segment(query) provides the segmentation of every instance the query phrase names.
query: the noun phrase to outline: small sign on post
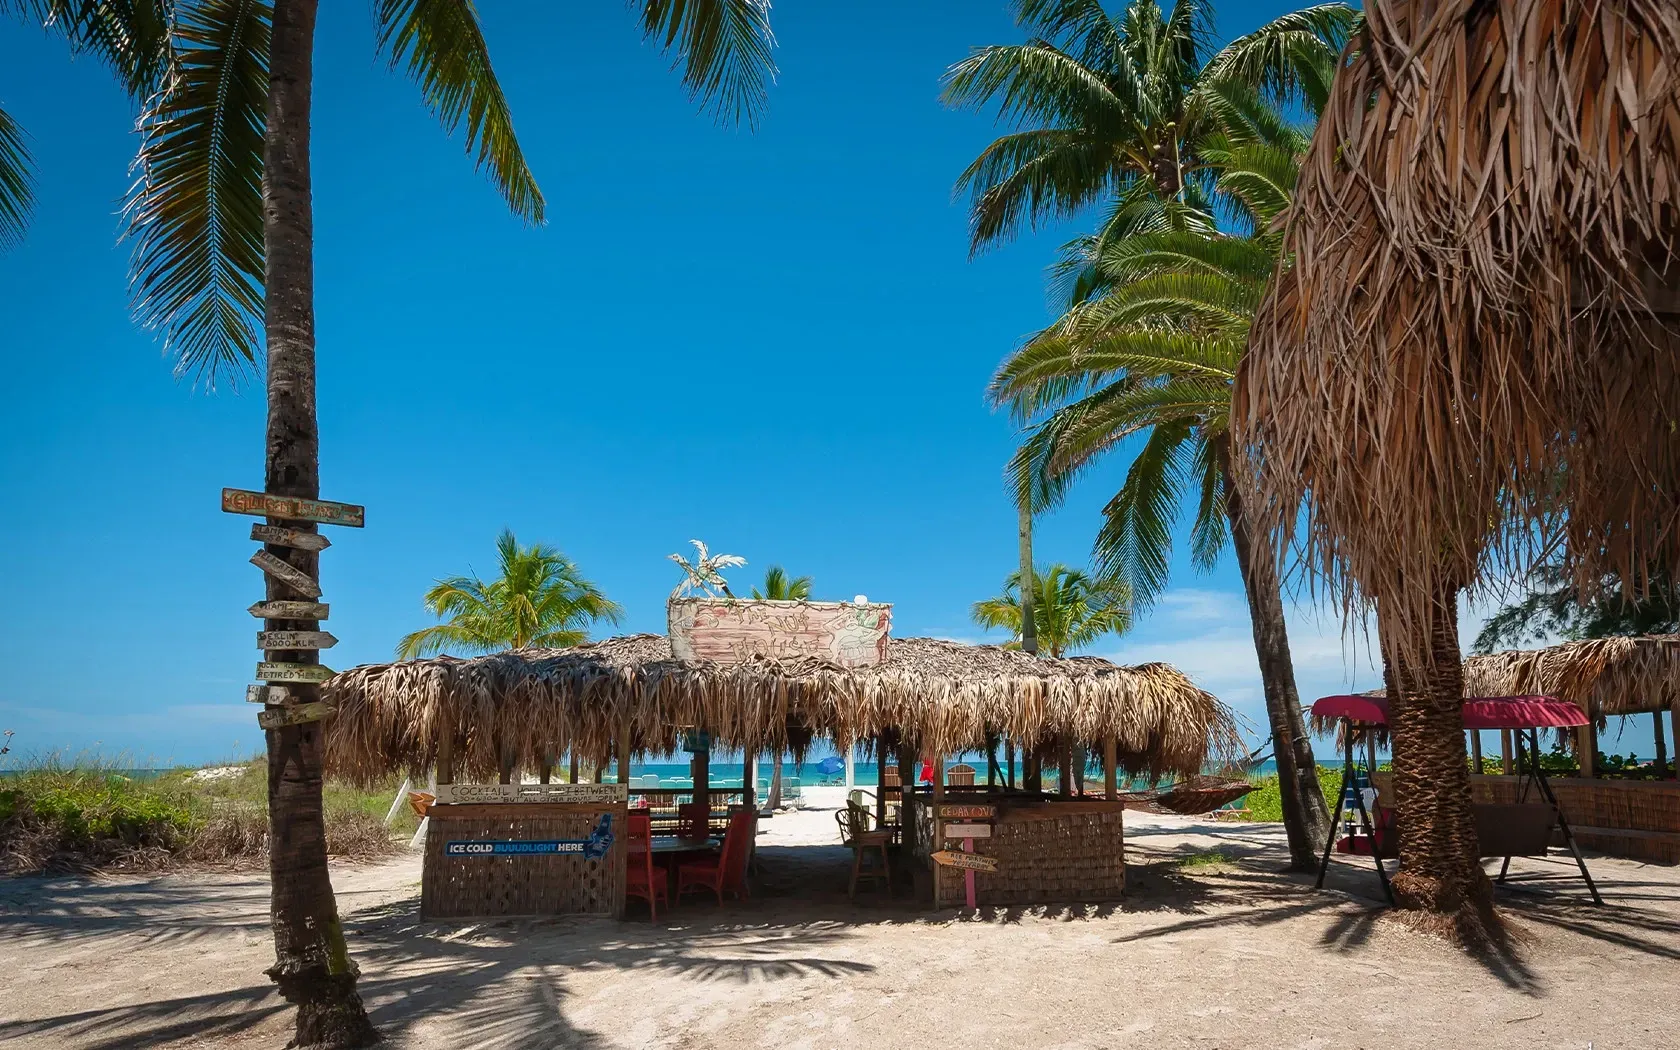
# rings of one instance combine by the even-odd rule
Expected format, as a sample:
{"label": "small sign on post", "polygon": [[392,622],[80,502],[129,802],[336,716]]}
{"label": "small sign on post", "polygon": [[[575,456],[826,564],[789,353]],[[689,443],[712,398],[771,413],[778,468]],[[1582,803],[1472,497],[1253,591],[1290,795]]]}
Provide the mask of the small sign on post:
{"label": "small sign on post", "polygon": [[989,824],[973,823],[944,824],[943,833],[948,838],[971,839],[982,838],[989,838],[992,834],[992,828]]}
{"label": "small sign on post", "polygon": [[995,807],[990,805],[970,804],[941,804],[938,809],[938,816],[943,820],[964,819],[972,819],[989,820],[996,816]]}
{"label": "small sign on post", "polygon": [[329,618],[330,606],[325,603],[298,601],[275,600],[255,603],[248,608],[248,612],[254,617],[261,619],[276,620],[325,620]]}
{"label": "small sign on post", "polygon": [[323,683],[332,677],[336,672],[324,665],[277,662],[263,662],[258,664],[255,677],[270,682],[285,682],[315,684]]}
{"label": "small sign on post", "polygon": [[338,640],[331,633],[322,631],[280,631],[262,631],[257,633],[257,648],[265,650],[318,650],[331,648],[336,645]]}
{"label": "small sign on post", "polygon": [[225,512],[247,514],[289,520],[308,521],[352,527],[363,527],[365,523],[365,510],[364,506],[276,495],[224,487],[222,491],[222,508]]}
{"label": "small sign on post", "polygon": [[252,524],[250,538],[255,541],[311,551],[320,551],[331,545],[331,541],[325,536],[318,533],[306,532],[283,527],[258,524]]}
{"label": "small sign on post", "polygon": [[964,870],[970,870],[989,873],[997,872],[997,863],[995,859],[983,855],[945,850],[932,852],[931,858],[938,864]]}
{"label": "small sign on post", "polygon": [[286,703],[294,699],[293,695],[288,690],[281,686],[275,686],[255,684],[247,686],[246,702],[278,705]]}
{"label": "small sign on post", "polygon": [[251,557],[250,562],[259,567],[267,574],[312,598],[321,596],[322,591],[318,583],[306,574],[280,559],[266,550],[260,550]]}
{"label": "small sign on post", "polygon": [[334,713],[334,707],[324,702],[314,702],[305,704],[278,708],[266,709],[258,713],[258,722],[260,727],[266,730],[292,725],[318,721]]}

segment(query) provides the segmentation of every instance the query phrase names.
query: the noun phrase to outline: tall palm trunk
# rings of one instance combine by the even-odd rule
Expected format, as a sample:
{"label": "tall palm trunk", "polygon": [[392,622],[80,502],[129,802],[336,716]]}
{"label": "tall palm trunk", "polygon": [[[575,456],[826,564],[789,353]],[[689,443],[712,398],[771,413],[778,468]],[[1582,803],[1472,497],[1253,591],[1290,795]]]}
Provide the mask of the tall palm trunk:
{"label": "tall palm trunk", "polygon": [[1476,943],[1498,929],[1492,913],[1492,887],[1481,866],[1473,813],[1462,715],[1463,701],[1462,657],[1458,639],[1457,588],[1446,588],[1438,595],[1427,651],[1406,661],[1384,629],[1379,600],[1379,636],[1385,663],[1385,682],[1390,700],[1394,788],[1401,868],[1391,884],[1400,907],[1428,913],[1461,941]]}
{"label": "tall palm trunk", "polygon": [[[318,0],[278,0],[274,6],[263,176],[268,404],[265,488],[270,494],[319,499],[318,428],[316,422],[311,190],[309,158],[312,51]],[[313,722],[267,730],[271,913],[277,962],[267,971],[284,997],[298,1007],[293,1045],[344,1048],[369,1046],[378,1040],[356,989],[357,970],[348,953],[328,873],[322,803],[323,723]],[[317,553],[273,546],[270,551],[311,576],[319,578]],[[270,599],[306,598],[270,576],[267,591]],[[310,664],[318,660],[315,652],[270,652],[270,658]],[[315,686],[287,686],[303,702],[319,700]],[[317,629],[315,620],[277,623],[288,629]]]}
{"label": "tall palm trunk", "polygon": [[1217,449],[1224,482],[1226,509],[1232,540],[1249,607],[1254,640],[1279,775],[1282,811],[1292,870],[1311,871],[1317,868],[1319,851],[1328,832],[1330,816],[1323,795],[1295,681],[1275,557],[1269,545],[1256,541],[1239,488],[1233,483],[1228,439],[1221,437]]}
{"label": "tall palm trunk", "polygon": [[1031,508],[1024,493],[1018,513],[1018,541],[1020,568],[1019,600],[1021,619],[1021,649],[1030,655],[1036,655],[1038,647],[1033,588],[1034,575],[1033,566],[1032,538],[1033,520]]}

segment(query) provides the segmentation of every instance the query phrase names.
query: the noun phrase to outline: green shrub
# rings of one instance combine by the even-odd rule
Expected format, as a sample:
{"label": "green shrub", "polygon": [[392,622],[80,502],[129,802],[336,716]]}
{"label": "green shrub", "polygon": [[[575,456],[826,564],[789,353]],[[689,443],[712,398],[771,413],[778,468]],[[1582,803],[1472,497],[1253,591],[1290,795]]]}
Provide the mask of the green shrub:
{"label": "green shrub", "polygon": [[[1246,812],[1237,811],[1231,812],[1231,819],[1261,822],[1282,822],[1282,794],[1278,775],[1273,774],[1255,779],[1256,788],[1236,804],[1246,807]],[[1320,764],[1316,768],[1320,785],[1328,805],[1334,806],[1336,793],[1340,790],[1342,771],[1342,766],[1328,766]]]}

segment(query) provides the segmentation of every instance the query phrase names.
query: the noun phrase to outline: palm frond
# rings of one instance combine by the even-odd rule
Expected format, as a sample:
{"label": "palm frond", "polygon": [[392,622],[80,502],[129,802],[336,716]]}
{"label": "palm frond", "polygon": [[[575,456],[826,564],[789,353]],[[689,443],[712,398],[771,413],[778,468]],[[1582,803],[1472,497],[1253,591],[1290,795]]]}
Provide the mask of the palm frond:
{"label": "palm frond", "polygon": [[1222,417],[1194,438],[1191,472],[1198,482],[1199,492],[1195,514],[1190,533],[1192,565],[1202,572],[1212,572],[1229,537],[1229,522],[1226,511],[1225,494],[1226,478],[1208,432],[1223,433],[1226,428],[1226,418]]}
{"label": "palm frond", "polygon": [[34,204],[34,179],[32,159],[22,129],[4,109],[0,109],[0,251],[5,251],[17,245],[21,240]]}
{"label": "palm frond", "polygon": [[1114,167],[1112,149],[1103,140],[1080,131],[1041,129],[1008,134],[990,143],[957,179],[956,193],[971,192],[971,254],[1016,234],[1024,223],[1031,229],[1049,219],[1070,216],[1103,194],[1120,176]]}
{"label": "palm frond", "polygon": [[474,5],[468,0],[379,0],[376,9],[379,51],[387,56],[393,70],[402,66],[421,89],[424,100],[450,135],[464,124],[467,152],[476,152],[476,167],[487,171],[513,212],[533,224],[544,221],[544,200],[525,159],[513,127],[511,112],[495,74]]}
{"label": "palm frond", "polygon": [[1251,33],[1232,41],[1209,61],[1203,77],[1207,82],[1233,81],[1261,88],[1278,105],[1302,102],[1314,116],[1322,111],[1333,75],[1345,45],[1357,35],[1364,19],[1357,9],[1341,2],[1317,5],[1282,15]]}
{"label": "palm frond", "polygon": [[773,58],[775,42],[770,23],[769,0],[641,0],[641,24],[646,37],[658,43],[665,53],[675,51],[684,83],[696,99],[711,106],[718,119],[756,127],[766,105],[769,87],[777,73]]}
{"label": "palm frond", "polygon": [[1169,576],[1173,528],[1179,512],[1181,495],[1188,470],[1187,458],[1189,431],[1184,425],[1166,425],[1154,429],[1128,470],[1124,484],[1104,508],[1104,520],[1093,547],[1093,559],[1101,576],[1126,582],[1135,609],[1147,608],[1164,592]]}
{"label": "palm frond", "polygon": [[127,205],[128,235],[135,243],[131,264],[133,308],[140,323],[162,331],[179,374],[193,373],[213,382],[222,375],[233,379],[257,364],[263,303],[262,145],[267,94],[271,7],[265,0],[203,0],[176,8],[176,73],[146,108],[140,123],[142,141]]}

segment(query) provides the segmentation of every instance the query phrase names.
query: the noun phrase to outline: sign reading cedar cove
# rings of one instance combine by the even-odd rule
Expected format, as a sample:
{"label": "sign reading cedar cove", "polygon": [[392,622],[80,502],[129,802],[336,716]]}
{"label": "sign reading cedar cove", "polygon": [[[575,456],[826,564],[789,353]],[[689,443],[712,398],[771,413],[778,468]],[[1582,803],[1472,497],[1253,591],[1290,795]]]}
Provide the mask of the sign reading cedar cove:
{"label": "sign reading cedar cove", "polygon": [[258,515],[287,520],[308,521],[352,527],[365,527],[365,507],[356,505],[275,495],[225,487],[222,491],[222,508],[225,512]]}

